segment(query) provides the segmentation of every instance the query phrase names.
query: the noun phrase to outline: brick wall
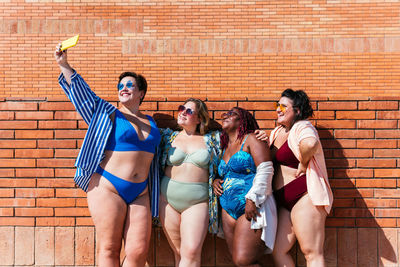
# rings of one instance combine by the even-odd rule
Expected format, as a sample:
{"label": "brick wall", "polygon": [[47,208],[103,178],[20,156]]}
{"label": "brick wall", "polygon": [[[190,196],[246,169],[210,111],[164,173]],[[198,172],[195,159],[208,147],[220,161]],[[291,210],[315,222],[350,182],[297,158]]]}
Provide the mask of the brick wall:
{"label": "brick wall", "polygon": [[[72,179],[74,173],[73,164],[86,129],[57,84],[58,69],[53,58],[53,50],[59,41],[80,33],[79,46],[69,49],[69,60],[99,95],[115,102],[116,78],[122,71],[133,70],[144,74],[149,83],[149,90],[142,108],[150,113],[159,112],[173,116],[178,103],[187,97],[195,96],[207,99],[212,115],[218,118],[223,110],[238,105],[253,111],[262,128],[271,129],[275,126],[272,103],[284,88],[303,89],[309,94],[317,111],[314,122],[318,128],[325,148],[329,174],[335,197],[334,208],[327,222],[326,253],[329,266],[398,266],[399,242],[398,226],[400,192],[397,183],[399,159],[400,31],[400,2],[393,0],[300,0],[296,1],[172,0],[0,0],[0,265],[95,265],[95,234],[86,206],[85,194],[74,186]],[[208,266],[230,266],[223,240],[209,236],[204,251],[204,264]],[[155,227],[149,261],[150,265],[171,266],[172,258],[161,230]],[[298,250],[292,250],[300,267],[305,261]]]}
{"label": "brick wall", "polygon": [[[4,265],[91,265],[95,264],[95,234],[87,207],[85,193],[75,187],[72,178],[74,174],[73,164],[87,127],[64,96],[56,99],[2,99],[0,105],[0,261]],[[400,98],[388,100],[380,97],[355,100],[331,100],[323,98],[313,99],[312,104],[316,111],[313,121],[319,131],[325,152],[329,176],[335,198],[333,210],[327,221],[326,253],[329,266],[381,266],[397,266],[399,248],[400,250],[398,224],[400,195],[397,182],[399,174]],[[206,101],[212,117],[218,121],[222,112],[234,106],[243,107],[253,112],[261,127],[269,131],[276,125],[272,99],[249,100],[233,98],[225,101],[211,99]],[[203,255],[204,263],[208,266],[230,266],[231,262],[226,252],[225,241],[208,235]],[[149,264],[159,266],[172,266],[173,258],[160,228],[154,228]],[[156,117],[160,114],[176,116],[176,108],[184,98],[154,99],[149,98],[142,105],[142,109]],[[293,254],[297,255],[299,267],[304,265],[304,259],[298,250],[293,250]],[[264,262],[268,263],[270,259],[266,257]],[[115,99],[107,99],[115,104]]]}

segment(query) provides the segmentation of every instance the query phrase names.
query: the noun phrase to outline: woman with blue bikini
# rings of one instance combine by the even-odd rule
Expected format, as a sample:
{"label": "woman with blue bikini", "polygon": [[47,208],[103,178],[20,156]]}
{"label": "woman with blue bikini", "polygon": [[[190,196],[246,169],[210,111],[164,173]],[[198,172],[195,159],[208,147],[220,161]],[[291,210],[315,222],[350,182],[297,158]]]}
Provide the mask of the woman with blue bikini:
{"label": "woman with blue bikini", "polygon": [[264,252],[271,252],[274,246],[277,224],[277,216],[275,203],[272,193],[273,164],[267,144],[256,138],[254,131],[259,128],[257,122],[249,112],[239,107],[236,107],[222,115],[222,124],[223,132],[221,136],[221,147],[223,151],[222,158],[218,167],[218,172],[221,179],[215,179],[213,183],[214,192],[218,195],[222,209],[222,222],[223,232],[234,264],[238,266],[262,266],[257,262]]}
{"label": "woman with blue bikini", "polygon": [[144,77],[132,72],[125,72],[120,75],[118,85],[118,95],[121,106],[118,110],[111,104],[96,96],[80,75],[68,64],[66,51],[61,51],[59,43],[54,54],[56,60],[61,70],[59,84],[84,120],[89,126],[75,165],[77,169],[74,179],[77,185],[87,193],[88,207],[96,229],[98,252],[98,266],[120,266],[120,253],[123,239],[125,244],[125,252],[126,256],[122,266],[145,266],[146,259],[150,241],[151,225],[151,217],[148,184],[148,175],[155,151],[160,141],[160,133],[153,119],[139,110],[140,105],[143,100],[147,90],[147,83]]}

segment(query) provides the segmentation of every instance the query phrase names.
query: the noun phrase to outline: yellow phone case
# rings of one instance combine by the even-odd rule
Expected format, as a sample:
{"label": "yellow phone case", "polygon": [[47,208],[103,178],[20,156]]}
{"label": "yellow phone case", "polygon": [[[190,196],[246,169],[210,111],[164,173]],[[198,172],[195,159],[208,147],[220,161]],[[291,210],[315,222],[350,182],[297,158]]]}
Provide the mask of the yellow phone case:
{"label": "yellow phone case", "polygon": [[62,42],[61,47],[61,51],[63,51],[67,49],[76,45],[78,41],[79,37],[79,34]]}

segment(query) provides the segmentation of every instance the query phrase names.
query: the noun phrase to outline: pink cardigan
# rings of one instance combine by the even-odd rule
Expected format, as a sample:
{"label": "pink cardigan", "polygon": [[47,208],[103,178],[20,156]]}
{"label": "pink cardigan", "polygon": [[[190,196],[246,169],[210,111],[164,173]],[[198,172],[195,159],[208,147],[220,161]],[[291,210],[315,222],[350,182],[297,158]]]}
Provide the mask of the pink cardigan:
{"label": "pink cardigan", "polygon": [[[333,201],[333,194],[329,185],[324,156],[319,138],[318,133],[314,126],[307,120],[303,120],[295,123],[291,129],[288,136],[288,145],[298,160],[300,161],[301,156],[299,148],[299,145],[302,140],[309,137],[315,138],[318,142],[318,149],[311,159],[306,170],[307,184],[307,188],[310,199],[315,206],[324,206],[327,213],[329,214]],[[283,126],[278,126],[270,133],[270,143],[271,145],[281,131],[284,130]]]}

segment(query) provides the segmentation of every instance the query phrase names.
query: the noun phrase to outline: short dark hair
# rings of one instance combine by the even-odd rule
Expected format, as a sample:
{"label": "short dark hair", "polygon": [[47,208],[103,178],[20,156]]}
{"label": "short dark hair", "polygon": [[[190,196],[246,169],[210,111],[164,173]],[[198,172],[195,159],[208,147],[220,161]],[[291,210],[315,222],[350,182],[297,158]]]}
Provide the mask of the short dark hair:
{"label": "short dark hair", "polygon": [[285,97],[289,98],[292,102],[293,108],[298,110],[300,112],[295,116],[295,121],[303,120],[308,119],[308,118],[313,116],[313,109],[310,103],[309,97],[307,95],[303,90],[296,90],[296,91],[289,88],[282,92],[281,97]]}
{"label": "short dark hair", "polygon": [[144,91],[144,94],[140,101],[140,105],[142,103],[147,91],[147,82],[144,76],[137,74],[134,72],[123,72],[119,77],[118,85],[124,77],[132,77],[134,78],[136,82],[136,86],[138,87],[139,91]]}

